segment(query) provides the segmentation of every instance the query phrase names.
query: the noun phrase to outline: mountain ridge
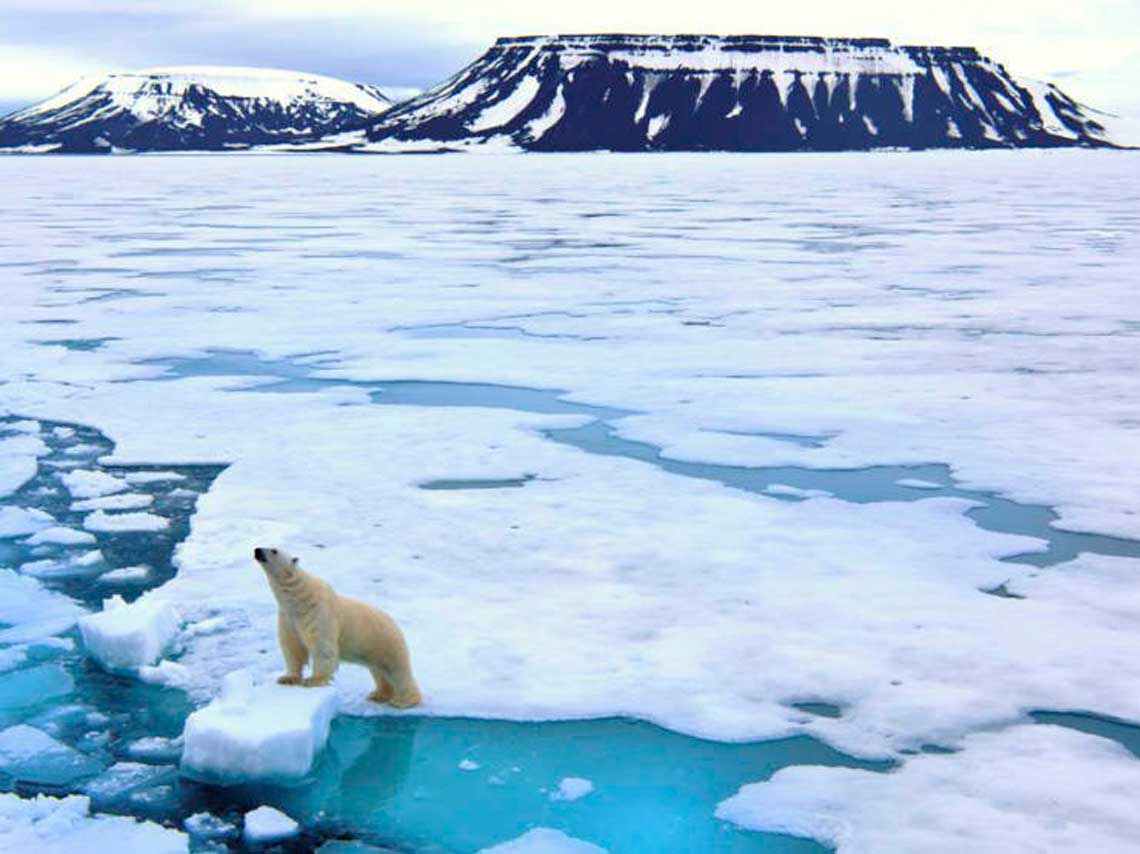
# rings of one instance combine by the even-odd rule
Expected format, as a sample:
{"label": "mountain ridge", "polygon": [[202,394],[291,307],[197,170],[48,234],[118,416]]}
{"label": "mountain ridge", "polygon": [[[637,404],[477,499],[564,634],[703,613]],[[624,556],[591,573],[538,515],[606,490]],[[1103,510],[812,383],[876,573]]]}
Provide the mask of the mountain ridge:
{"label": "mountain ridge", "polygon": [[1053,85],[1017,81],[1002,65],[965,46],[893,45],[888,39],[745,35],[639,35],[617,34],[500,37],[483,55],[449,79],[385,113],[366,132],[373,150],[429,142],[470,147],[497,138],[521,149],[536,151],[611,150],[718,150],[745,151],[1114,146],[1102,121]]}
{"label": "mountain ridge", "polygon": [[119,150],[224,150],[314,138],[363,126],[390,107],[390,101],[378,88],[319,75],[274,69],[227,66],[161,67],[81,79],[50,98],[0,118],[0,149],[23,149],[91,153]]}

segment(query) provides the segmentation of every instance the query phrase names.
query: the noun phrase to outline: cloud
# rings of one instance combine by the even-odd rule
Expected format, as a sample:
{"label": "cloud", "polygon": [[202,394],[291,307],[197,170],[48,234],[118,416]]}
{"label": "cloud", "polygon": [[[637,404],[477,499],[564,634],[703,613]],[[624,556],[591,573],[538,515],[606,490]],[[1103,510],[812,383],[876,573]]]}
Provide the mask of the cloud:
{"label": "cloud", "polygon": [[[422,5],[386,0],[202,0],[100,0],[97,12],[80,0],[0,0],[0,19],[4,19],[0,56],[11,50],[18,60],[6,59],[0,85],[0,101],[40,87],[37,97],[47,95],[66,71],[182,64],[237,64],[288,68],[383,85],[425,87],[446,78],[480,53],[496,35],[569,32],[724,32],[885,36],[899,43],[971,44],[1005,64],[1012,72],[1046,80],[1062,70],[1066,88],[1096,106],[1140,114],[1140,4],[1133,0],[1064,0],[957,0],[950,4],[916,4],[911,0],[822,0],[799,4],[705,0],[699,3],[662,3],[658,0],[576,0],[570,3],[543,3],[532,0],[438,0]],[[19,57],[35,59],[30,72],[15,73]]]}

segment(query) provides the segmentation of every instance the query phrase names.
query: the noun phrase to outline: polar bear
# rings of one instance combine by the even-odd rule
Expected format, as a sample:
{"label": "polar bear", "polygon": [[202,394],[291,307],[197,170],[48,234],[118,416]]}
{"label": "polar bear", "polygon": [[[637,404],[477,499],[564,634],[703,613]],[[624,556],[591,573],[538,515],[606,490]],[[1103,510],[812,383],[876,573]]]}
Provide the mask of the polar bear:
{"label": "polar bear", "polygon": [[[286,673],[278,679],[279,684],[313,686],[325,685],[330,682],[341,660],[361,664],[369,668],[377,685],[367,699],[401,708],[419,705],[421,694],[411,671],[409,651],[403,634],[391,616],[358,600],[338,595],[328,583],[301,570],[298,559],[278,549],[258,547],[254,549],[254,559],[265,572],[278,605],[278,639],[286,664]],[[313,666],[311,676],[302,679],[302,670],[309,660]]]}

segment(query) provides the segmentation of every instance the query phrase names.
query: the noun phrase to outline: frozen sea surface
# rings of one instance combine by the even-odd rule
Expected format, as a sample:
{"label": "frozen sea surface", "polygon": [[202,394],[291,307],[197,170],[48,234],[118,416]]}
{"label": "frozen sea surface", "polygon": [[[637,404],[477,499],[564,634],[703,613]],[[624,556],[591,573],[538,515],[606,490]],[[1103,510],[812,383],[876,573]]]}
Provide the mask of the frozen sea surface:
{"label": "frozen sea surface", "polygon": [[[1127,850],[1128,805],[1045,784],[1012,795],[986,779],[1040,776],[1034,752],[1078,777],[1130,780],[1139,704],[1140,525],[1133,459],[1140,458],[1140,399],[1136,387],[1140,309],[1131,296],[1140,250],[1140,175],[1135,154],[1115,152],[946,152],[910,155],[396,158],[177,158],[4,160],[0,278],[3,282],[0,483],[14,536],[0,540],[0,564],[85,604],[161,584],[187,622],[175,648],[179,690],[100,673],[72,652],[27,637],[74,638],[73,615],[57,602],[45,619],[0,625],[11,641],[0,660],[28,675],[4,725],[31,725],[99,762],[128,761],[130,740],[173,737],[188,707],[216,696],[223,674],[243,668],[264,679],[278,672],[272,597],[247,555],[254,543],[278,543],[343,591],[383,605],[405,626],[425,696],[424,719],[337,718],[326,764],[293,794],[174,788],[120,801],[116,810],[175,821],[208,809],[230,820],[265,799],[302,821],[301,843],[339,833],[412,849],[493,847],[541,828],[614,851],[685,850],[660,817],[683,813],[682,834],[727,834],[745,850],[798,850],[786,831],[856,852],[888,835],[897,850],[926,850],[976,815],[971,848],[1010,851],[1009,827],[1025,850]],[[334,769],[342,739],[366,743],[404,725],[418,730],[407,775],[385,772],[383,805],[352,799]],[[128,715],[110,729],[42,719],[67,703],[120,704],[137,691],[166,711],[151,723]],[[683,810],[635,774],[660,754],[667,770],[698,768]],[[337,679],[342,711],[369,716],[366,674],[347,666]],[[1067,835],[1022,817],[1059,798],[1071,823]],[[888,823],[873,809],[902,785],[918,811]],[[615,716],[659,724],[644,750],[608,724]],[[457,797],[454,785],[486,822],[465,826],[434,806]],[[589,779],[596,789],[578,801],[549,800],[564,777]],[[956,792],[964,808],[924,823],[920,811]],[[447,744],[495,744],[491,765]],[[489,778],[517,766],[527,786]],[[592,751],[561,740],[579,726]],[[803,766],[895,762],[852,770]]]}

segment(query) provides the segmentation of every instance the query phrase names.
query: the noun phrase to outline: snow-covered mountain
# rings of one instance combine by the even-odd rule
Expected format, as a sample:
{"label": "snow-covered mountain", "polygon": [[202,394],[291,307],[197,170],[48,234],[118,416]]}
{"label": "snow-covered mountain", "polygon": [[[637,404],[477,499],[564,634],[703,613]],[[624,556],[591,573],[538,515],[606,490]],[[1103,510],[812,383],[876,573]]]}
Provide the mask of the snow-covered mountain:
{"label": "snow-covered mountain", "polygon": [[1112,144],[1098,115],[1049,84],[1015,80],[1000,64],[967,47],[896,46],[884,39],[827,39],[811,37],[578,35],[570,36],[502,38],[481,57],[447,81],[388,111],[366,132],[373,148],[472,146],[504,143],[532,150],[844,150],[889,147],[920,148],[1099,146]]}
{"label": "snow-covered mountain", "polygon": [[0,119],[0,148],[36,151],[93,152],[116,150],[218,150],[304,139],[363,126],[390,107],[390,100],[376,88],[312,74],[275,70],[233,67],[185,67],[153,69],[81,80],[45,101]]}

